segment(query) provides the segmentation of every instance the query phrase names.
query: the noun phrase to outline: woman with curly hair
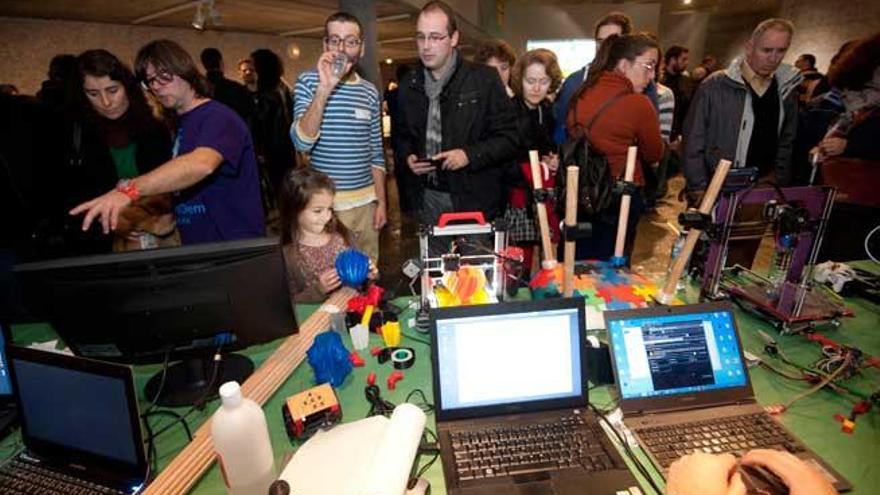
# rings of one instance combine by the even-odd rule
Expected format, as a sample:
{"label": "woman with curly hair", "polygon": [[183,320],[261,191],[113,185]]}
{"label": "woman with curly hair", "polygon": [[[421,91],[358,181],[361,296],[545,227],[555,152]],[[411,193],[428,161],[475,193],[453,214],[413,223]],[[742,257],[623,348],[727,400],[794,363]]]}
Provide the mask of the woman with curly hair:
{"label": "woman with curly hair", "polygon": [[[562,82],[562,74],[555,54],[546,48],[527,51],[516,63],[511,72],[511,85],[515,95],[513,100],[517,110],[517,120],[520,139],[520,149],[516,161],[507,174],[509,187],[508,204],[505,214],[510,242],[524,249],[524,273],[530,273],[534,246],[541,241],[533,209],[532,180],[529,158],[529,150],[537,150],[541,160],[544,187],[553,187],[559,163],[557,148],[553,140],[553,131],[555,127],[549,95],[554,94]],[[558,222],[552,205],[548,205],[548,215],[553,233],[558,239]]]}

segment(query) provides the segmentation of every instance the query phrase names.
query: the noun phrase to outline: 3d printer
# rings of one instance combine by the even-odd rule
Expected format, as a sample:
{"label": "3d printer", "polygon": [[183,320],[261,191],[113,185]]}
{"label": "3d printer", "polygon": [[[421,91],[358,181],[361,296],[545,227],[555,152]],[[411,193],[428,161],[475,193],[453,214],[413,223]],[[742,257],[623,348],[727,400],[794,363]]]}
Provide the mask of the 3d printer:
{"label": "3d printer", "polygon": [[[424,330],[427,324],[427,310],[432,307],[437,307],[498,302],[502,299],[505,292],[504,257],[501,253],[505,252],[507,247],[507,233],[502,221],[497,221],[493,224],[486,221],[481,211],[442,214],[436,226],[422,226],[419,233],[421,270],[420,275],[420,307],[417,317],[417,325]],[[490,248],[485,240],[481,239],[492,239]],[[438,252],[438,246],[444,246]]]}
{"label": "3d printer", "polygon": [[[813,287],[811,273],[817,257],[835,196],[834,188],[813,186],[778,188],[758,188],[753,184],[739,190],[722,193],[713,218],[694,216],[684,218],[682,223],[693,225],[701,224],[709,239],[701,287],[701,298],[708,299],[731,297],[772,322],[784,333],[803,331],[823,322],[838,325],[840,317],[853,315],[843,304],[829,298],[823,290]],[[738,264],[726,268],[730,241],[736,239],[762,239],[769,228],[775,237],[775,252],[769,272],[766,276]],[[758,218],[741,219],[738,214],[745,208],[762,209]]]}

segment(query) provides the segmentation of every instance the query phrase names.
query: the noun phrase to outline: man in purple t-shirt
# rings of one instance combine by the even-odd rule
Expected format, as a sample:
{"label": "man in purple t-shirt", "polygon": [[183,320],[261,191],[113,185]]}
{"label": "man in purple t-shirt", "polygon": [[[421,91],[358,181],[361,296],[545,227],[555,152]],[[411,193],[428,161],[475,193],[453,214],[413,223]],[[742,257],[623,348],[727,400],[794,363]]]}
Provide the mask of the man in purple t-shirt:
{"label": "man in purple t-shirt", "polygon": [[231,109],[206,97],[205,81],[187,52],[175,42],[160,39],[144,46],[138,53],[135,65],[136,74],[164,107],[175,111],[180,119],[173,152],[174,158],[146,174],[119,182],[114,190],[77,206],[70,212],[73,216],[84,212],[83,229],[87,229],[94,220],[100,221],[106,234],[116,228],[120,211],[141,196],[173,192],[178,226],[183,244],[191,244],[258,237],[266,235],[256,160],[251,137],[245,124]]}

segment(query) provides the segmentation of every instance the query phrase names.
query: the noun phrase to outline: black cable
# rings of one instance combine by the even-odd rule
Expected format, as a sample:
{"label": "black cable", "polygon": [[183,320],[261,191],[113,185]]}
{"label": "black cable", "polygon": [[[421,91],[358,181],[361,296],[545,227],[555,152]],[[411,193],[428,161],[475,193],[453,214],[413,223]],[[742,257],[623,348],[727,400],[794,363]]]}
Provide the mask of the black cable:
{"label": "black cable", "polygon": [[[413,389],[406,397],[404,400],[405,403],[410,403],[419,407],[426,414],[430,414],[434,412],[435,406],[427,400],[427,397],[422,389]],[[417,395],[421,395],[421,402],[410,402],[410,399]]]}
{"label": "black cable", "polygon": [[168,410],[158,410],[156,411],[152,411],[146,414],[145,419],[152,416],[170,416],[175,419],[173,422],[166,426],[155,435],[153,437],[157,436],[166,429],[177,422],[181,423],[187,435],[189,442],[193,439],[190,427],[186,422],[184,416],[174,411]]}
{"label": "black cable", "polygon": [[436,462],[440,455],[440,451],[438,439],[435,433],[429,428],[425,427],[425,434],[431,434],[433,446],[428,446],[424,448],[420,446],[418,451],[428,453],[433,452],[433,457],[417,471],[415,478],[419,478]]}
{"label": "black cable", "polygon": [[142,419],[144,428],[147,433],[147,456],[146,469],[143,482],[144,485],[149,484],[152,473],[157,470],[154,465],[157,461],[156,449],[154,439],[153,433],[148,421],[146,419]]}
{"label": "black cable", "polygon": [[[155,432],[154,437],[156,437],[163,433],[167,431],[177,424],[178,420],[176,420],[164,426],[160,429]],[[184,422],[185,427],[189,425],[184,421],[194,412],[199,409],[192,407],[187,411],[183,414],[179,416],[182,418],[178,421]]]}
{"label": "black cable", "polygon": [[194,403],[192,407],[196,408],[200,408],[204,407],[204,403],[213,397],[212,391],[219,372],[219,367],[222,360],[222,355],[221,355],[223,344],[221,341],[218,345],[213,357],[214,365],[212,368],[211,376],[202,394]]}
{"label": "black cable", "polygon": [[777,195],[778,199],[781,199],[783,204],[790,205],[790,204],[781,188],[774,181],[766,180],[757,180],[748,186],[740,196],[740,204],[741,206],[743,201],[758,185],[768,185],[772,187],[775,191]]}
{"label": "black cable", "polygon": [[364,393],[366,400],[370,403],[371,407],[367,414],[367,417],[378,415],[388,416],[393,412],[395,405],[381,397],[381,393],[380,388],[376,385],[369,385],[365,387]]}
{"label": "black cable", "polygon": [[658,486],[646,468],[641,462],[629,446],[628,443],[621,435],[614,426],[607,418],[604,413],[597,408],[592,403],[588,403],[588,405],[594,412],[598,416],[600,420],[604,422],[612,432],[620,444],[621,444],[628,456],[639,471],[645,478],[653,488],[656,494],[661,495],[665,494]]}
{"label": "black cable", "polygon": [[151,402],[141,415],[143,417],[151,411],[156,405],[163,391],[166,380],[169,367],[171,348],[169,347],[166,351],[162,369],[160,381],[156,394]]}
{"label": "black cable", "polygon": [[[213,394],[211,394],[212,389],[219,373],[219,368],[221,360],[215,358],[220,354],[223,344],[219,343],[214,355],[214,363],[212,370],[211,376],[202,394],[187,411],[182,414],[166,409],[155,411],[148,410],[140,415],[146,420],[146,417],[154,415],[162,415],[171,416],[176,419],[170,423],[158,429],[155,433],[151,434],[151,440],[169,430],[179,422],[182,424],[190,441],[192,440],[192,436],[190,428],[186,420],[193,413],[198,410],[203,410],[207,402]],[[157,394],[156,399],[160,396]]]}

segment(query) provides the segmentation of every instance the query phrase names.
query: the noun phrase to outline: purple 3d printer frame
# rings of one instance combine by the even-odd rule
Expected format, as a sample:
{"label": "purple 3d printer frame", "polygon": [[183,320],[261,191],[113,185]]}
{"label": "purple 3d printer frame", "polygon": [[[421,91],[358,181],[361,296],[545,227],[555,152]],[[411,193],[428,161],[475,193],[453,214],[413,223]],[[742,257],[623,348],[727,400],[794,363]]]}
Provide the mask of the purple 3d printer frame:
{"label": "purple 3d printer frame", "polygon": [[[720,196],[714,216],[715,222],[715,235],[711,240],[701,286],[701,297],[713,299],[720,297],[722,289],[730,296],[747,301],[762,313],[778,322],[783,330],[789,330],[791,325],[813,321],[836,321],[836,317],[852,315],[851,311],[838,305],[827,303],[823,294],[810,290],[811,271],[816,260],[836,193],[833,188],[811,186],[781,188],[779,192],[775,188],[745,189]],[[749,291],[747,287],[723,282],[728,245],[735,222],[735,216],[741,206],[754,205],[763,205],[772,200],[782,201],[784,196],[784,201],[805,208],[809,214],[809,220],[815,227],[806,229],[798,234],[789,269],[776,298],[761,297],[756,290]],[[760,283],[769,281],[746,269]]]}

